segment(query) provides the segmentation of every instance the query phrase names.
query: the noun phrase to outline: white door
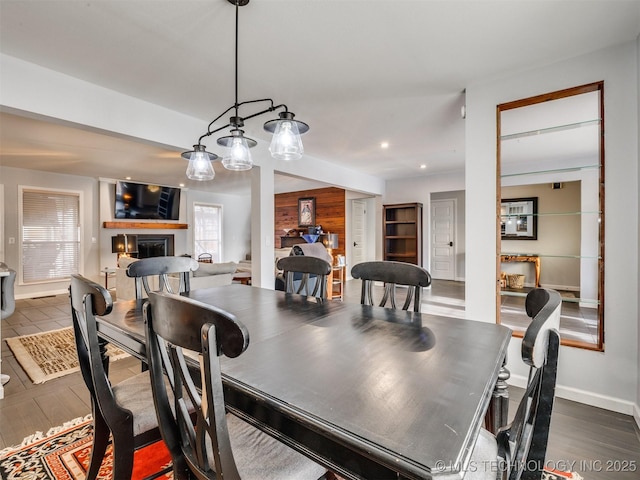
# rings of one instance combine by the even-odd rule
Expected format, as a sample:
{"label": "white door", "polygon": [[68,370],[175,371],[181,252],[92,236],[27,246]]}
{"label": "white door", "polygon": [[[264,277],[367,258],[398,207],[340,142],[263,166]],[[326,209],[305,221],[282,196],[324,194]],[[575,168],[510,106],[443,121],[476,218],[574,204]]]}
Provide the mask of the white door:
{"label": "white door", "polygon": [[431,276],[436,279],[451,280],[455,280],[455,211],[456,199],[449,200],[437,200],[431,202]]}
{"label": "white door", "polygon": [[352,219],[351,236],[352,240],[351,251],[351,260],[352,266],[362,262],[366,260],[365,255],[366,249],[365,240],[366,226],[365,222],[366,214],[366,202],[363,200],[356,200],[352,200]]}

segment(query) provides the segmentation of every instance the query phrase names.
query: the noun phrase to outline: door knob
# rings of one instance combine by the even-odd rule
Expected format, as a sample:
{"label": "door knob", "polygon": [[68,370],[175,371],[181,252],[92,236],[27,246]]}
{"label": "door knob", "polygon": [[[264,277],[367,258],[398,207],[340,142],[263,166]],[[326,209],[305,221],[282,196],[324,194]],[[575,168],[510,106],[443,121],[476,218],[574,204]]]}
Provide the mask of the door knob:
{"label": "door knob", "polygon": [[354,247],[357,247],[358,246],[357,242],[354,241],[353,244]]}
{"label": "door knob", "polygon": [[453,241],[449,242],[449,246],[452,247],[453,246],[453,242],[451,242]]}

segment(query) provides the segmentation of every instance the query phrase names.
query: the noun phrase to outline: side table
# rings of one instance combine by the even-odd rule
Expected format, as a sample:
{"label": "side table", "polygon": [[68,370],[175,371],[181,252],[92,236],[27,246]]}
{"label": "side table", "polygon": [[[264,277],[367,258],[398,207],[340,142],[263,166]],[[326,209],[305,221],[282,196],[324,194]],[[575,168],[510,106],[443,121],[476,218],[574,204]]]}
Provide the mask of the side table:
{"label": "side table", "polygon": [[242,272],[237,272],[232,275],[234,275],[232,279],[233,281],[237,281],[242,284],[245,285],[251,285],[251,272],[244,272],[240,271]]}
{"label": "side table", "polygon": [[105,289],[109,290],[108,283],[108,279],[114,277],[116,273],[116,268],[112,268],[106,267],[101,270],[101,271],[105,276]]}
{"label": "side table", "polygon": [[338,299],[343,300],[344,292],[344,286],[346,265],[334,265],[332,268],[333,272],[332,279],[332,284],[330,288],[330,299]]}

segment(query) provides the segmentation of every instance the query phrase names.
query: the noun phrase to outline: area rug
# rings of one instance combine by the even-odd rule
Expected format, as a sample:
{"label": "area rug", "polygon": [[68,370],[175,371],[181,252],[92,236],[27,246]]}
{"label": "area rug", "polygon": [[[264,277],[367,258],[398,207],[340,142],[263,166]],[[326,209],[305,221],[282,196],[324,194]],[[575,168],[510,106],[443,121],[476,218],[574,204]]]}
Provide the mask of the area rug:
{"label": "area rug", "polygon": [[[36,385],[80,370],[77,356],[73,327],[66,327],[61,329],[30,335],[7,338],[7,343],[21,366]],[[116,347],[107,345],[107,354],[111,360],[117,360],[126,357],[127,353]]]}
{"label": "area rug", "polygon": [[[45,434],[39,432],[25,439],[21,445],[0,451],[0,478],[10,480],[36,479],[41,480],[84,480],[90,459],[93,430],[90,416],[73,420],[60,427],[56,427]],[[163,442],[160,441],[134,452],[133,480],[142,480],[170,465],[170,455]],[[112,451],[109,445],[98,476],[98,480],[110,480],[112,476]],[[156,478],[164,480],[172,479],[174,475],[170,472]]]}
{"label": "area rug", "polygon": [[567,472],[555,470],[549,470],[545,469],[542,476],[542,480],[583,480],[582,476],[575,472]]}

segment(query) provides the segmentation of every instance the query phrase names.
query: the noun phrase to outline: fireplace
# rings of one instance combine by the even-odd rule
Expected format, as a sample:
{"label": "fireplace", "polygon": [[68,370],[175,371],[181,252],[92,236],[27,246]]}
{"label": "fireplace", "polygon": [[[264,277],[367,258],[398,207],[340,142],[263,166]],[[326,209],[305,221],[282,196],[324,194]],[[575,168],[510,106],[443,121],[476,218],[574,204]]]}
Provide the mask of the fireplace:
{"label": "fireplace", "polygon": [[138,258],[145,258],[163,256],[174,256],[174,235],[172,234],[165,235],[159,234],[154,234],[144,235],[138,234]]}

